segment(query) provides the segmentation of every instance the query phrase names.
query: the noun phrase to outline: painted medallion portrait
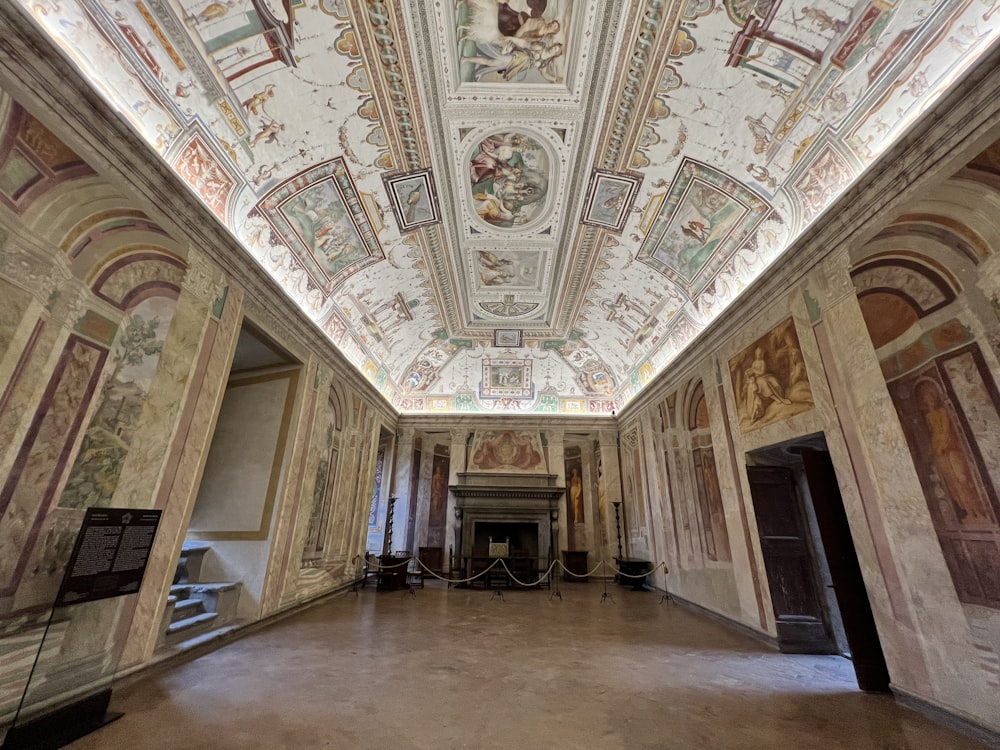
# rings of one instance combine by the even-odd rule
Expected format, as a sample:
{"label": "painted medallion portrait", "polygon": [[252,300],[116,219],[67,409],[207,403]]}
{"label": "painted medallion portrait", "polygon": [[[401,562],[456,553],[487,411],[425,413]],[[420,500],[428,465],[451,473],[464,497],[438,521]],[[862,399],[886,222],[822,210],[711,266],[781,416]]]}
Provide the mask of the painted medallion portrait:
{"label": "painted medallion portrait", "polygon": [[481,220],[494,227],[508,229],[524,227],[540,216],[547,202],[551,166],[547,152],[537,140],[523,133],[511,131],[501,131],[490,135],[480,141],[472,150],[469,160],[469,175],[473,208]]}
{"label": "painted medallion portrait", "polygon": [[571,12],[571,0],[512,0],[508,2],[493,0],[460,0],[456,4],[456,37],[458,41],[459,75],[461,83],[484,83],[499,84],[518,83],[541,84],[563,84],[566,76],[566,38]]}

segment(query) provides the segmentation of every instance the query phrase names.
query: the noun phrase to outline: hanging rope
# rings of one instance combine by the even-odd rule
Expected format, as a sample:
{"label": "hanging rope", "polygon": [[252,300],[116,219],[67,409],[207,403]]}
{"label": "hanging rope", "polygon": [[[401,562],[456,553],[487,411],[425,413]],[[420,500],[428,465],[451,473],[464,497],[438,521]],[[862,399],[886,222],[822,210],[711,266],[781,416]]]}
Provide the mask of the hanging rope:
{"label": "hanging rope", "polygon": [[[610,568],[618,577],[628,579],[644,579],[661,567],[664,575],[669,575],[669,570],[665,562],[652,566],[648,572],[637,574],[626,574],[603,559],[587,573],[573,573],[559,560],[553,561],[541,576],[534,582],[522,581],[518,579],[508,566],[505,558],[497,558],[485,569],[472,576],[458,579],[443,576],[432,570],[418,558],[411,556],[406,558],[400,558],[401,562],[391,565],[383,564],[375,558],[368,559],[368,566],[376,571],[391,570],[407,566],[414,560],[424,572],[432,577],[452,585],[470,583],[483,577],[500,564],[510,579],[519,586],[527,588],[539,586],[549,581],[553,570],[557,565],[561,567],[564,573],[575,578],[585,578],[595,575],[601,568]],[[351,561],[356,564],[363,558],[357,554]]]}

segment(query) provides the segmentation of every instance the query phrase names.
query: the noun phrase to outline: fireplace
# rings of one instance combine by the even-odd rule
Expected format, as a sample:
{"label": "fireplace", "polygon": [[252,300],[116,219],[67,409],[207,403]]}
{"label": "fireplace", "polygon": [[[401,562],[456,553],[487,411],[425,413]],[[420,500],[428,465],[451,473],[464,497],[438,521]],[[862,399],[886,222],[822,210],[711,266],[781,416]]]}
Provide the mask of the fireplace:
{"label": "fireplace", "polygon": [[474,556],[487,556],[490,542],[503,542],[508,544],[510,555],[515,556],[519,555],[531,557],[540,557],[540,551],[545,551],[539,545],[540,534],[538,521],[528,522],[494,521],[481,519],[472,521],[473,525],[473,541],[472,550]]}
{"label": "fireplace", "polygon": [[490,537],[496,542],[505,542],[509,537],[511,552],[534,558],[551,559],[555,552],[554,531],[558,516],[559,501],[565,488],[556,486],[557,475],[541,474],[459,473],[458,483],[450,487],[456,497],[456,508],[459,519],[457,546],[462,559],[469,559],[488,550]]}

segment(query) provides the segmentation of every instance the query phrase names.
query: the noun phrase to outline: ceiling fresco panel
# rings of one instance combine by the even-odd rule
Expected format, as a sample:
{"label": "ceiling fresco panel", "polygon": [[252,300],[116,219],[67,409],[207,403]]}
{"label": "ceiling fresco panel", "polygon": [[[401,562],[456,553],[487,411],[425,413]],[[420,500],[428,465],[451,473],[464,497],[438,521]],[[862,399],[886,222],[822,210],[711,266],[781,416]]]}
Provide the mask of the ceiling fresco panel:
{"label": "ceiling fresco panel", "polygon": [[695,282],[705,278],[731,255],[741,241],[753,231],[771,208],[765,200],[728,175],[708,165],[687,159],[682,164],[638,253],[639,259],[677,283],[691,295],[702,289]]}
{"label": "ceiling fresco panel", "polygon": [[514,129],[494,132],[473,144],[468,161],[470,193],[467,197],[478,219],[494,229],[525,230],[537,225],[546,218],[551,205],[549,185],[554,183],[555,172],[546,147],[534,136]]}
{"label": "ceiling fresco panel", "polygon": [[573,5],[571,0],[534,1],[525,4],[524,10],[517,9],[518,3],[498,2],[494,0],[459,0],[455,5],[456,34],[458,54],[457,60],[460,87],[471,84],[565,84],[568,30],[571,26]]}
{"label": "ceiling fresco panel", "polygon": [[269,222],[276,233],[283,238],[318,286],[329,292],[358,270],[385,258],[343,158],[337,158],[299,174],[267,195],[258,205],[258,209]]}
{"label": "ceiling fresco panel", "polygon": [[[506,0],[442,0],[432,3],[372,0],[19,0],[19,4],[112,107],[181,178],[359,370],[400,410],[607,414],[628,402],[720,313],[1000,39],[994,0]],[[20,152],[0,178],[5,204],[30,190],[44,168]],[[496,382],[512,352],[493,345],[497,327],[521,331],[522,385]]]}
{"label": "ceiling fresco panel", "polygon": [[498,289],[541,292],[547,252],[543,250],[498,250],[494,251],[480,250],[476,251],[475,271],[478,275],[478,291],[490,290],[494,292]]}

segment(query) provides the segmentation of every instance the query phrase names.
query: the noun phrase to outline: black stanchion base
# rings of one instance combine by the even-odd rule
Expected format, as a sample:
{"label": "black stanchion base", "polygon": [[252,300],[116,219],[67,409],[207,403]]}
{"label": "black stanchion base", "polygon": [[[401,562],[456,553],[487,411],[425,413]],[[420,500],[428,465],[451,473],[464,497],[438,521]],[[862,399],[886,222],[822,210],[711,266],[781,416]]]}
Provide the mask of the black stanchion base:
{"label": "black stanchion base", "polygon": [[123,713],[107,713],[112,691],[108,689],[20,725],[11,728],[6,737],[1,750],[56,750],[122,717]]}

